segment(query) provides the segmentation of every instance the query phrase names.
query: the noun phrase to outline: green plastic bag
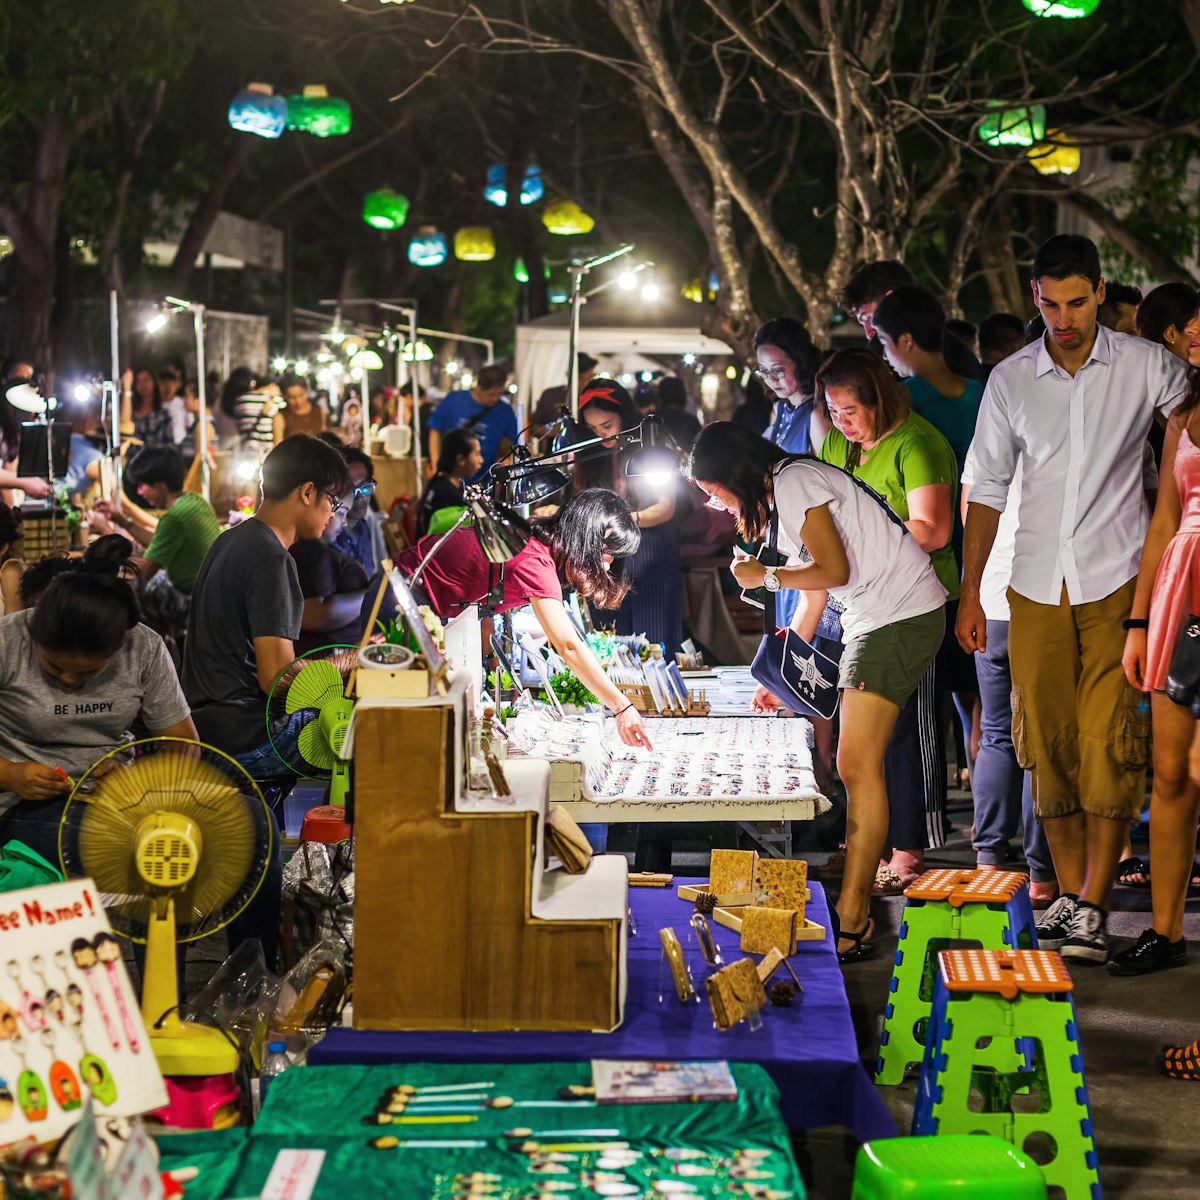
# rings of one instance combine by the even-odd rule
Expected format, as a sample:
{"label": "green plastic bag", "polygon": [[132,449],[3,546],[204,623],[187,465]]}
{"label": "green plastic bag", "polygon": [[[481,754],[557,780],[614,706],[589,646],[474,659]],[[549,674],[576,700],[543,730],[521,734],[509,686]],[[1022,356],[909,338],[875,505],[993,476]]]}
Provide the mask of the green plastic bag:
{"label": "green plastic bag", "polygon": [[52,864],[23,842],[13,839],[0,848],[0,893],[65,881],[65,876]]}

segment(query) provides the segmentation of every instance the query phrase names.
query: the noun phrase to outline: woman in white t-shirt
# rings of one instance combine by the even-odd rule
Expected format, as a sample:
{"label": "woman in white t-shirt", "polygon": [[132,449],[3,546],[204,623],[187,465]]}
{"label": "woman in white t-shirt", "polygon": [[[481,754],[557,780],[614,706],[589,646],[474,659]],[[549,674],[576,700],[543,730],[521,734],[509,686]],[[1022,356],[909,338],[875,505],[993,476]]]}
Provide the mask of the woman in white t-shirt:
{"label": "woman in white t-shirt", "polygon": [[[709,498],[709,503],[735,514],[741,535],[750,542],[765,537],[773,511],[778,516],[778,548],[798,563],[802,549],[809,562],[769,569],[756,559],[740,556],[731,568],[741,588],[796,588],[803,594],[790,628],[807,640],[812,639],[829,595],[841,602],[845,647],[839,669],[842,711],[837,769],[848,794],[846,869],[835,913],[839,924],[838,957],[841,962],[857,961],[872,952],[869,902],[872,882],[886,840],[889,820],[884,755],[897,717],[936,654],[944,635],[946,594],[926,555],[883,499],[846,472],[807,455],[794,456],[741,427],[723,421],[703,428],[687,465],[687,475]],[[760,686],[752,703],[759,710],[778,709],[780,701]]]}

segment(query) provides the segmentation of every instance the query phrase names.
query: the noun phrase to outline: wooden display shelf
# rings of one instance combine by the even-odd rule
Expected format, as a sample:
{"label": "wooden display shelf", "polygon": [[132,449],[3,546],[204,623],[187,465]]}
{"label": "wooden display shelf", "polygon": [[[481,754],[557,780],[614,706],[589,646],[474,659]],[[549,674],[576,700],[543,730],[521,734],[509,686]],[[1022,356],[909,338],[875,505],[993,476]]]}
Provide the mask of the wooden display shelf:
{"label": "wooden display shelf", "polygon": [[[717,907],[732,908],[746,907],[753,905],[755,897],[749,893],[743,894],[727,894],[716,897]],[[680,885],[677,889],[677,897],[683,900],[693,902],[701,895],[710,894],[707,885]],[[806,887],[805,892],[805,901],[811,900],[811,891]]]}
{"label": "wooden display shelf", "polygon": [[[740,934],[742,926],[742,910],[748,906],[731,907],[717,907],[713,913],[714,920],[721,925]],[[825,927],[806,918],[797,922],[795,937],[797,942],[823,940],[826,933]]]}

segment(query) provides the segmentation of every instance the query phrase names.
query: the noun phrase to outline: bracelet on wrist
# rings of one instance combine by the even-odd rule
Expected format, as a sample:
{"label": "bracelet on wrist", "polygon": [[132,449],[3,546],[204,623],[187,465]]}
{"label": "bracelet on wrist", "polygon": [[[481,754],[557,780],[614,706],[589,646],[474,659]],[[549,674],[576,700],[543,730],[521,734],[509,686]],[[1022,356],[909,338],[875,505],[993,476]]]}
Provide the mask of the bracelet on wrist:
{"label": "bracelet on wrist", "polygon": [[1135,630],[1148,630],[1149,623],[1147,618],[1129,618],[1122,622],[1123,629],[1127,631]]}
{"label": "bracelet on wrist", "polygon": [[624,712],[636,706],[632,702],[630,702],[620,709],[614,712],[614,716],[619,717]]}

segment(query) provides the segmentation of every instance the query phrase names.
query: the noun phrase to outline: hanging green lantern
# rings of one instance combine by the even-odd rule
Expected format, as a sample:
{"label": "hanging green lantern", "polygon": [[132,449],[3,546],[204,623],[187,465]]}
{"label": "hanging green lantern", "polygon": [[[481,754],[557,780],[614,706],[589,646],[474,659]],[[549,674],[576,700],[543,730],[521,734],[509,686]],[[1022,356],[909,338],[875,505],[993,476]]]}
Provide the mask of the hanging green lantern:
{"label": "hanging green lantern", "polygon": [[531,280],[523,257],[518,257],[514,263],[513,272],[513,277],[518,283],[525,284]]}
{"label": "hanging green lantern", "polygon": [[346,100],[329,96],[326,88],[321,85],[309,85],[304,88],[302,95],[288,97],[288,127],[321,138],[348,134],[351,130],[352,120],[350,105]]}
{"label": "hanging green lantern", "polygon": [[409,202],[406,196],[390,189],[379,189],[370,193],[363,199],[363,220],[374,228],[382,230],[392,230],[400,228],[405,224],[408,214]]}
{"label": "hanging green lantern", "polygon": [[543,214],[543,224],[550,233],[563,236],[579,235],[591,232],[595,226],[595,220],[585,212],[573,201],[563,201],[547,207]]}
{"label": "hanging green lantern", "polygon": [[999,105],[991,105],[991,110],[980,123],[977,134],[983,142],[992,147],[1014,146],[1019,147],[1029,147],[1044,139],[1046,131],[1046,110],[1044,105],[1037,104],[1028,106],[1005,108]]}
{"label": "hanging green lantern", "polygon": [[1084,18],[1092,14],[1098,6],[1100,0],[1023,0],[1024,6],[1039,17],[1070,19]]}
{"label": "hanging green lantern", "polygon": [[482,262],[491,261],[495,256],[495,243],[491,230],[486,227],[468,227],[460,228],[455,234],[454,243],[455,257],[461,261],[474,262]]}

